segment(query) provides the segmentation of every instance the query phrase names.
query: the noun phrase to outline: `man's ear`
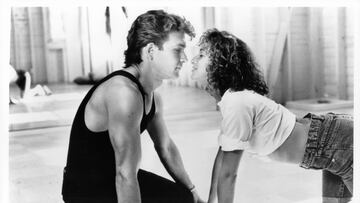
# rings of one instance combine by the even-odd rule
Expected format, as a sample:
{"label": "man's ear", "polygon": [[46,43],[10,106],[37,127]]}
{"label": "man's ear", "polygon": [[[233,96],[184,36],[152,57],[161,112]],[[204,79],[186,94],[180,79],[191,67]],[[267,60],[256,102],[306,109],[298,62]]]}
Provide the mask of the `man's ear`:
{"label": "man's ear", "polygon": [[150,60],[153,60],[154,55],[154,51],[159,48],[153,43],[148,43],[145,47],[145,51],[144,49],[147,58]]}

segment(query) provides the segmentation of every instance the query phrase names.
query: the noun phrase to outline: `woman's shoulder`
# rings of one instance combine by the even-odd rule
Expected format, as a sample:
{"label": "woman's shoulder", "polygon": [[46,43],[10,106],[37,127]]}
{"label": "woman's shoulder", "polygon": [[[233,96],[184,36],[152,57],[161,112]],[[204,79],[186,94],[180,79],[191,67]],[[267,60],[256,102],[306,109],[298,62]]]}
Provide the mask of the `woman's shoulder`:
{"label": "woman's shoulder", "polygon": [[233,91],[229,90],[225,93],[227,98],[227,99],[238,100],[240,101],[238,102],[252,102],[266,99],[268,98],[264,96],[259,94],[252,90],[250,90],[244,89],[246,90],[237,91]]}
{"label": "woman's shoulder", "polygon": [[261,103],[267,98],[251,90],[233,91],[229,90],[227,91],[226,91],[221,101],[222,105],[224,105],[232,107],[239,107],[244,106],[248,107],[255,106],[259,103]]}

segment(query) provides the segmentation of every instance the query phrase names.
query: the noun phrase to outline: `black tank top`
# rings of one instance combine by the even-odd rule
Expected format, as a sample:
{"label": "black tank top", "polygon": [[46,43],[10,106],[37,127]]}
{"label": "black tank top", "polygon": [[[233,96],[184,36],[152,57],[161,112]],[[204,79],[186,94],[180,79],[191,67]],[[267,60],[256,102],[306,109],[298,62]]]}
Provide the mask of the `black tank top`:
{"label": "black tank top", "polygon": [[115,157],[113,148],[111,144],[108,131],[97,132],[93,132],[88,129],[85,124],[84,115],[86,105],[94,92],[99,85],[111,78],[118,75],[124,76],[137,84],[138,88],[142,95],[143,99],[144,113],[139,127],[141,133],[145,130],[148,123],[153,117],[155,112],[155,107],[154,96],[153,99],[151,109],[148,115],[146,115],[145,104],[145,92],[139,81],[132,75],[125,71],[120,70],[112,73],[105,77],[91,88],[81,103],[78,109],[73,122],[71,130],[66,167],[64,170],[62,193],[64,197],[104,197],[116,199],[115,174]]}

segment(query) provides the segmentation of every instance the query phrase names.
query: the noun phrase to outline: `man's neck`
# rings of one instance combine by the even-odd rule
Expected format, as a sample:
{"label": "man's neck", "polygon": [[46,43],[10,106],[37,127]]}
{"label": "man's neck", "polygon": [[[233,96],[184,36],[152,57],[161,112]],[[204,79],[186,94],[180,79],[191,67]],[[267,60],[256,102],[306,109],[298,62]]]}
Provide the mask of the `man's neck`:
{"label": "man's neck", "polygon": [[137,66],[132,66],[130,67],[129,68],[129,72],[133,74],[139,81],[144,90],[147,95],[151,95],[153,91],[161,85],[163,80],[157,77],[153,73],[149,67],[141,66],[135,67]]}

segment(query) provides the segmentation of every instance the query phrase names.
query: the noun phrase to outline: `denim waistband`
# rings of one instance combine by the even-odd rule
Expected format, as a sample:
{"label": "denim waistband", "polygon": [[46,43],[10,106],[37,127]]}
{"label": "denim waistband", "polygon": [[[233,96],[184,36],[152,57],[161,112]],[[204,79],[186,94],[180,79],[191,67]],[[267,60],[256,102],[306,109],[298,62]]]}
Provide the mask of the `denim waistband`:
{"label": "denim waistband", "polygon": [[313,161],[314,157],[320,154],[323,148],[326,137],[327,134],[330,127],[331,123],[333,119],[333,113],[329,113],[325,115],[317,115],[309,113],[303,118],[307,118],[311,120],[305,151],[302,162],[300,163],[300,167],[306,168],[310,168]]}

